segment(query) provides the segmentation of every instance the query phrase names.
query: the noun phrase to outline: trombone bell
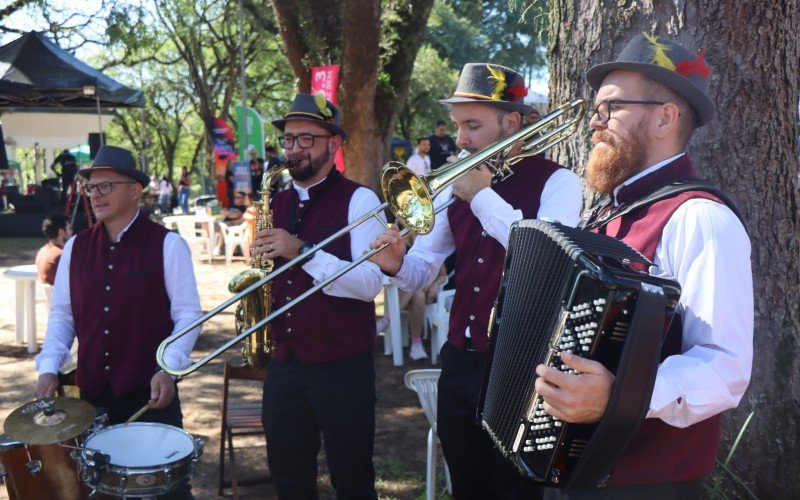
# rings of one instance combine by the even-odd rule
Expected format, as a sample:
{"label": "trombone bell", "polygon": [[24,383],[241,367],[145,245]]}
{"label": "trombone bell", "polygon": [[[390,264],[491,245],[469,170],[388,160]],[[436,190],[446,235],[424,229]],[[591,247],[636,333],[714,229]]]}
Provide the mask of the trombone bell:
{"label": "trombone bell", "polygon": [[433,196],[427,183],[410,169],[399,162],[389,162],[383,168],[381,176],[381,186],[384,197],[391,211],[404,226],[419,234],[428,234],[432,229],[435,221],[433,205]]}

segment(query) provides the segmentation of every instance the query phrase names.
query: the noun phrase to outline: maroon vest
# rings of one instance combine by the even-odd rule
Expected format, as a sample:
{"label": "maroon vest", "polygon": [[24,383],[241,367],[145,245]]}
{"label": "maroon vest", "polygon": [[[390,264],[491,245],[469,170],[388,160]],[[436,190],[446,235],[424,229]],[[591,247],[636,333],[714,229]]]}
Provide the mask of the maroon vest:
{"label": "maroon vest", "polygon": [[73,247],[70,268],[70,292],[71,304],[78,343],[77,383],[83,393],[97,396],[108,388],[119,398],[136,391],[149,390],[151,377],[159,370],[155,357],[158,346],[173,330],[169,301],[164,282],[163,247],[167,230],[140,214],[118,243],[110,242],[103,223],[98,223],[77,235]]}
{"label": "maroon vest", "polygon": [[[341,359],[375,350],[376,334],[374,302],[326,295],[321,289],[273,321],[271,331],[277,344],[274,359],[282,363],[291,352],[302,364],[312,364]],[[344,177],[334,169],[326,180],[309,190],[309,200],[301,202],[296,190],[292,188],[278,192],[272,200],[274,227],[285,229],[305,241],[316,244],[348,224],[348,213],[351,198],[360,185]],[[275,279],[272,286],[273,311],[314,286],[313,278],[297,264]],[[345,235],[324,247],[324,251],[346,261],[352,261],[349,235]],[[286,259],[276,259],[276,267],[283,265]]]}
{"label": "maroon vest", "polygon": [[[611,475],[609,486],[617,486],[698,480],[707,475],[713,467],[721,435],[721,421],[719,414],[685,428],[674,427],[656,418],[647,418]],[[710,193],[699,191],[688,191],[671,198],[665,199],[611,221],[599,231],[624,241],[652,260],[666,224],[677,209],[688,199],[702,198],[724,203]],[[619,190],[617,198],[622,205],[631,203],[676,179],[698,179],[687,154],[671,163]],[[662,352],[662,359],[670,355],[679,354],[678,352]]]}
{"label": "maroon vest", "polygon": [[[456,249],[455,280],[456,290],[450,316],[448,339],[455,348],[463,349],[466,342],[465,332],[468,327],[475,348],[480,352],[486,352],[488,339],[487,330],[490,312],[499,290],[505,255],[505,248],[485,231],[466,201],[458,201],[448,208],[448,218]],[[521,210],[524,218],[535,218],[539,210],[541,194],[547,181],[554,172],[563,167],[540,156],[523,160],[515,166],[513,176],[505,181],[493,184],[492,189],[515,209]]]}

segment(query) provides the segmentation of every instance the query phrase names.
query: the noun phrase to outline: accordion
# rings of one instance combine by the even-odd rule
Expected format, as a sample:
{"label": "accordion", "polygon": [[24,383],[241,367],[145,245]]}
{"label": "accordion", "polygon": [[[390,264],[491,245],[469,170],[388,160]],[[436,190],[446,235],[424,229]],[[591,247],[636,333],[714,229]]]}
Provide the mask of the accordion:
{"label": "accordion", "polygon": [[[675,281],[650,275],[632,267],[647,268],[652,263],[633,248],[614,238],[541,220],[522,220],[513,225],[499,294],[490,321],[490,344],[477,418],[501,452],[524,475],[543,484],[565,488],[591,488],[603,485],[615,464],[644,420],[652,394],[662,344],[672,319],[680,294],[680,285]],[[606,411],[599,422],[592,424],[569,424],[544,412],[542,398],[535,392],[536,366],[541,363],[565,372],[570,369],[561,363],[560,352],[569,351],[601,363],[616,376]]]}

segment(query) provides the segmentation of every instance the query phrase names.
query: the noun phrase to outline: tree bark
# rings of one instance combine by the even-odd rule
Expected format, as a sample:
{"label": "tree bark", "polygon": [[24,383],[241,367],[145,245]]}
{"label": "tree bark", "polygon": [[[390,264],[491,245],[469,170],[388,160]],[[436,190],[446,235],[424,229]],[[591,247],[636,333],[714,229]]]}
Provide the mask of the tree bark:
{"label": "tree bark", "polygon": [[[632,36],[643,31],[674,38],[693,50],[707,48],[706,58],[712,70],[711,94],[717,109],[716,120],[696,131],[688,149],[700,176],[707,177],[733,198],[744,215],[751,240],[755,295],[754,363],[751,383],[738,409],[725,412],[726,432],[721,449],[726,454],[749,412],[756,412],[729,466],[758,496],[774,498],[800,498],[800,483],[796,479],[800,464],[800,432],[797,419],[800,402],[800,365],[798,354],[800,339],[800,260],[797,181],[798,169],[796,130],[800,76],[800,2],[796,0],[738,1],[684,0],[598,3],[590,0],[552,0],[550,50],[551,102],[558,103],[582,94],[592,100],[594,93],[585,82],[584,73],[591,65],[614,60]],[[581,173],[591,146],[587,134],[578,134],[556,151],[554,158]]]}

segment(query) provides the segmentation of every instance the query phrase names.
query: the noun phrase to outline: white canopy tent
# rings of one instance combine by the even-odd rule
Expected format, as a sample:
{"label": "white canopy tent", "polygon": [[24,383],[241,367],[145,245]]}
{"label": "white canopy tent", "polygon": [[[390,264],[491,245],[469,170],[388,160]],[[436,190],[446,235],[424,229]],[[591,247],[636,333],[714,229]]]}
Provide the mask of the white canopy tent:
{"label": "white canopy tent", "polygon": [[36,149],[35,178],[36,183],[50,174],[45,170],[63,149],[70,149],[87,144],[89,133],[97,133],[107,127],[116,116],[112,111],[103,111],[98,118],[97,112],[92,110],[70,110],[66,111],[34,110],[19,108],[3,112],[0,116],[0,121],[5,138],[6,149],[9,160],[17,160],[17,148]]}

